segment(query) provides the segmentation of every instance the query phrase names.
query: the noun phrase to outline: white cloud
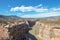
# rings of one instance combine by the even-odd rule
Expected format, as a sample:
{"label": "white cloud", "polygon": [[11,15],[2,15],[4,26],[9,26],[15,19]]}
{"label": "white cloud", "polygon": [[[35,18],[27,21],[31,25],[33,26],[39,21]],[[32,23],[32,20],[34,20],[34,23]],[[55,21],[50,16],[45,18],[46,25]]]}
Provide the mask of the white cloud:
{"label": "white cloud", "polygon": [[60,8],[51,8],[55,11],[60,11]]}
{"label": "white cloud", "polygon": [[[47,8],[43,8],[42,4],[38,5],[33,7],[34,6],[26,6],[28,7],[24,6],[16,7],[10,9],[10,11],[17,11],[28,12],[32,11],[37,12],[45,12],[49,10]],[[39,9],[39,7],[40,7],[40,8]]]}
{"label": "white cloud", "polygon": [[40,4],[36,6],[34,7],[42,7],[44,5]]}
{"label": "white cloud", "polygon": [[33,11],[38,12],[47,12],[48,10],[49,9],[39,8],[38,10],[38,8]]}
{"label": "white cloud", "polygon": [[47,8],[42,6],[44,5],[40,4],[36,6],[25,6],[23,5],[19,7],[14,7],[9,10],[12,11],[16,11],[27,12],[33,11],[36,12],[44,12],[55,11],[60,11],[60,7],[58,8]]}
{"label": "white cloud", "polygon": [[27,12],[31,12],[32,11],[37,13],[33,14],[25,14],[20,17],[29,18],[33,18],[37,17],[35,18],[41,17],[45,17],[56,16],[60,16],[60,12],[58,11],[60,11],[60,7],[48,8],[42,6],[44,5],[40,4],[36,6],[25,6],[23,5],[19,7],[15,7],[10,9],[10,11],[16,11]]}
{"label": "white cloud", "polygon": [[43,13],[39,14],[41,13],[35,14],[29,14],[23,15],[20,17],[27,18],[38,18],[45,17],[56,16],[60,16],[59,12],[49,12],[51,13],[46,12],[48,13]]}
{"label": "white cloud", "polygon": [[11,8],[10,12],[11,11],[18,11],[19,9],[19,7],[14,7],[16,8]]}

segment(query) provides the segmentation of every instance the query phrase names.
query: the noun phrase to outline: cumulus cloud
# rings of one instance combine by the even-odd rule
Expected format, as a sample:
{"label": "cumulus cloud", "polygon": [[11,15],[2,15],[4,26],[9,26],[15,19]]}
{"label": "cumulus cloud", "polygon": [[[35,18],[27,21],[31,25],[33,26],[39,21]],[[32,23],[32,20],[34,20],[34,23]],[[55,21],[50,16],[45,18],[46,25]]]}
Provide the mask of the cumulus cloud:
{"label": "cumulus cloud", "polygon": [[37,12],[47,12],[49,10],[47,8],[43,8],[42,5],[43,4],[38,5],[33,7],[34,6],[25,6],[23,5],[19,7],[15,7],[10,9],[10,11],[17,11],[28,12],[32,11]]}
{"label": "cumulus cloud", "polygon": [[16,11],[27,12],[32,12],[30,11],[39,12],[44,12],[55,11],[60,11],[60,7],[58,8],[46,8],[42,6],[44,5],[40,4],[36,6],[25,6],[23,5],[19,7],[14,7],[9,10],[12,11]]}
{"label": "cumulus cloud", "polygon": [[[9,10],[15,12],[15,11],[28,12],[32,12],[32,11],[36,13],[34,14],[25,14],[20,17],[31,18],[35,18],[36,16],[36,18],[41,17],[45,17],[56,16],[60,16],[60,12],[58,11],[60,11],[60,7],[48,8],[45,7],[41,4],[40,4],[36,6],[25,6],[23,5],[19,7],[14,7]],[[38,15],[39,16],[37,16],[37,15]]]}

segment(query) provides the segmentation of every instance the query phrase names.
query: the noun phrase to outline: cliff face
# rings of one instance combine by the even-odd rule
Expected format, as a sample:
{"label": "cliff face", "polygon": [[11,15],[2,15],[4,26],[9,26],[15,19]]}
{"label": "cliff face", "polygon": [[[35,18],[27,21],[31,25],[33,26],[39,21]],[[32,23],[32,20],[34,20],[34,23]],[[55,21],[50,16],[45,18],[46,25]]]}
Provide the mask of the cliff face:
{"label": "cliff face", "polygon": [[0,26],[0,40],[8,40],[9,38],[9,34],[8,29],[3,27],[4,26]]}
{"label": "cliff face", "polygon": [[60,40],[60,25],[56,25],[46,24],[39,21],[36,21],[35,25],[33,26],[31,31],[30,32],[37,37],[38,40]]}
{"label": "cliff face", "polygon": [[[9,26],[2,26],[2,25],[0,25],[0,40],[29,40],[28,36],[27,36],[27,33],[29,32],[29,26],[27,22],[18,22],[18,23],[16,22],[16,23],[13,23],[14,25],[11,25],[10,23],[8,24]],[[11,27],[10,27],[11,26]]]}
{"label": "cliff face", "polygon": [[[55,25],[54,22],[56,23],[57,19],[56,21],[48,20],[49,21],[44,20],[46,21],[34,20],[25,20],[21,21],[17,21],[10,23],[10,22],[6,25],[2,27],[0,27],[0,40],[2,38],[8,40],[60,40],[60,25]],[[59,21],[58,20],[58,22],[59,22]]]}
{"label": "cliff face", "polygon": [[28,25],[24,23],[25,24],[22,24],[14,26],[8,30],[10,30],[10,39],[12,36],[12,40],[29,40],[27,36],[27,34],[29,30],[28,29]]}

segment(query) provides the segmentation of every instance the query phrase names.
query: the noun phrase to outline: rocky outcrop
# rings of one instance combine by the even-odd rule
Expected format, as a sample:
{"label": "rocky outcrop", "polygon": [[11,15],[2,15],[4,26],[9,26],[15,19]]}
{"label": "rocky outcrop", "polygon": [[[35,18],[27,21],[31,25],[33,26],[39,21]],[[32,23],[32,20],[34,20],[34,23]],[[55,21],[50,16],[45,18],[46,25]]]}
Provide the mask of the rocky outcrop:
{"label": "rocky outcrop", "polygon": [[0,26],[0,40],[8,40],[9,38],[9,34],[8,29],[3,27],[4,26]]}
{"label": "rocky outcrop", "polygon": [[4,26],[0,27],[0,40],[29,40],[29,39],[27,35],[27,34],[29,31],[29,26],[28,22],[24,21],[26,22],[20,22],[16,23],[18,22],[12,23],[10,23]]}
{"label": "rocky outcrop", "polygon": [[[53,25],[53,24],[51,25],[51,24],[45,24],[45,23],[40,22],[38,19],[37,21],[35,20],[35,21],[31,21],[32,20],[16,21],[17,22],[9,23],[9,24],[3,26],[3,27],[0,27],[0,39],[5,39],[5,40],[60,40],[60,25]],[[37,37],[35,38],[35,37]],[[38,38],[40,38],[38,39]],[[5,35],[6,34],[6,35]],[[33,35],[34,35],[34,36]],[[36,38],[37,38],[37,39]]]}
{"label": "rocky outcrop", "polygon": [[42,39],[40,40],[54,40],[52,39],[56,40],[58,38],[59,40],[60,36],[60,25],[53,25],[41,23],[40,21],[36,21],[36,23],[33,28],[35,36],[41,38],[39,39],[38,40]]}
{"label": "rocky outcrop", "polygon": [[9,29],[10,32],[10,36],[12,37],[12,40],[29,40],[27,36],[27,34],[29,30],[27,29],[29,29],[27,24],[23,23],[25,24],[22,24],[14,26],[13,27]]}

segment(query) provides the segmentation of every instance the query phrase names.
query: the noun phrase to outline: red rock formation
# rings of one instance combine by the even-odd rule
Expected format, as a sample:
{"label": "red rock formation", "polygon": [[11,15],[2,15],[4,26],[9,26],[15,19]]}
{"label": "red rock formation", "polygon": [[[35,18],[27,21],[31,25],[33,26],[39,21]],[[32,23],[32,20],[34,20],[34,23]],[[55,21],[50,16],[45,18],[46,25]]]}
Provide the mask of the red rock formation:
{"label": "red rock formation", "polygon": [[9,34],[8,29],[1,26],[0,27],[0,40],[4,39],[2,40],[8,40],[9,38]]}
{"label": "red rock formation", "polygon": [[13,39],[16,40],[25,40],[23,39],[28,40],[29,40],[29,37],[28,39],[27,34],[29,30],[28,31],[29,27],[28,29],[29,26],[25,23],[22,24],[13,26],[13,27],[9,29],[10,31],[10,36],[13,36]]}

